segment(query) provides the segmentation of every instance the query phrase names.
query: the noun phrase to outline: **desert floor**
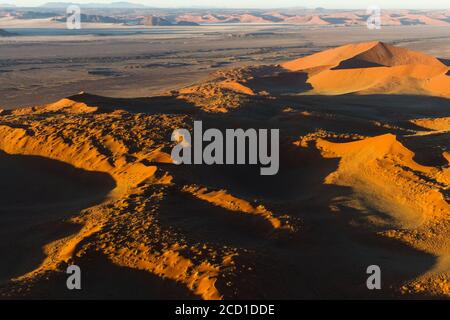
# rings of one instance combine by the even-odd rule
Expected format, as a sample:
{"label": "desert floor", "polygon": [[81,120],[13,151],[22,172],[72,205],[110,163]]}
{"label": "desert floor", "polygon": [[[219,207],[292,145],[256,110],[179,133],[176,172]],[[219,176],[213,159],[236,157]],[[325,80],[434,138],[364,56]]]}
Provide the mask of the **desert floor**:
{"label": "desert floor", "polygon": [[138,34],[143,30],[138,28],[135,35],[119,35],[122,28],[110,29],[112,35],[54,36],[28,36],[0,38],[0,107],[5,109],[47,103],[84,91],[95,94],[117,97],[140,97],[152,95],[178,88],[203,79],[216,70],[235,66],[279,63],[331,47],[348,43],[379,40],[414,49],[438,57],[450,59],[450,31],[448,27],[429,26],[415,27],[386,27],[375,32],[361,27],[348,28],[336,27],[306,27],[283,25],[268,25],[244,26],[229,26],[173,27],[155,27],[150,33]]}

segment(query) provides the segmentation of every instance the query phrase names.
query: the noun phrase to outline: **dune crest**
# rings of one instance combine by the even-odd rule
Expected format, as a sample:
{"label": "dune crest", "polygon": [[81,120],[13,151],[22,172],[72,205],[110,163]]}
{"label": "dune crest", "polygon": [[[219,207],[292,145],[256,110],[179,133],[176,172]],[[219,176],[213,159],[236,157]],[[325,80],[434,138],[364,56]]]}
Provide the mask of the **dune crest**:
{"label": "dune crest", "polygon": [[426,129],[430,129],[436,131],[449,131],[450,129],[450,117],[446,117],[444,118],[437,118],[417,119],[411,120],[411,122]]}
{"label": "dune crest", "polygon": [[[450,207],[442,194],[438,169],[417,164],[413,159],[414,153],[406,148],[391,134],[381,136],[348,143],[332,143],[321,139],[317,139],[317,147],[327,156],[342,158],[338,170],[327,177],[325,182],[339,185],[350,186],[368,202],[382,212],[390,213],[403,226],[418,226],[427,221],[441,218],[446,213],[450,211]],[[422,175],[428,176],[431,181],[427,184],[422,184]],[[431,179],[436,180],[434,184]]]}
{"label": "dune crest", "polygon": [[345,45],[320,52],[304,57],[273,66],[254,66],[237,68],[215,72],[210,80],[178,90],[174,95],[179,99],[184,100],[207,112],[218,113],[225,113],[249,104],[253,96],[264,98],[271,98],[281,95],[315,94],[322,95],[338,95],[351,94],[362,95],[385,94],[433,96],[450,98],[450,67],[441,62],[438,58],[418,52],[377,41]]}
{"label": "dune crest", "polygon": [[281,66],[291,71],[296,71],[308,69],[320,66],[329,66],[332,68],[365,68],[364,63],[366,63],[366,67],[384,66],[389,67],[404,65],[415,64],[439,67],[446,70],[446,66],[436,58],[422,53],[391,45],[378,41],[372,42],[351,44],[323,51],[309,56],[284,63]]}
{"label": "dune crest", "polygon": [[240,212],[257,216],[260,216],[269,222],[274,229],[284,228],[285,229],[289,229],[289,226],[283,225],[279,218],[274,217],[272,212],[268,211],[264,206],[260,205],[256,207],[252,206],[248,201],[241,199],[235,197],[227,193],[226,190],[210,191],[205,188],[200,188],[196,186],[185,186],[183,189],[184,192],[188,192],[202,200],[212,203],[215,205],[226,208],[232,211]]}
{"label": "dune crest", "polygon": [[390,216],[396,227],[378,233],[383,236],[398,239],[425,252],[429,252],[438,257],[438,261],[448,261],[444,264],[439,262],[434,268],[400,289],[404,294],[413,293],[434,292],[438,294],[450,295],[448,280],[450,269],[448,262],[450,255],[449,218],[450,206],[446,197],[450,180],[450,173],[449,169],[423,166],[413,161],[414,153],[399,142],[395,135],[387,134],[353,142],[343,143],[332,143],[320,138],[316,140],[316,145],[325,157],[340,157],[339,168],[325,178],[325,183],[349,187],[354,191],[354,199],[360,206],[381,212]]}
{"label": "dune crest", "polygon": [[[184,240],[158,225],[156,221],[157,203],[163,196],[165,186],[170,185],[172,180],[170,174],[158,168],[158,164],[171,163],[170,156],[160,149],[171,144],[170,139],[164,140],[174,129],[183,126],[183,116],[147,115],[134,115],[124,111],[93,112],[99,109],[70,99],[64,99],[55,103],[36,108],[29,108],[13,111],[4,117],[0,126],[0,149],[10,154],[36,155],[65,162],[89,171],[107,172],[116,180],[116,187],[111,193],[105,203],[85,210],[82,214],[71,219],[73,223],[82,225],[81,230],[74,234],[48,244],[44,249],[47,256],[39,268],[16,279],[16,285],[35,281],[50,271],[58,270],[61,265],[83,255],[86,249],[79,245],[88,238],[93,242],[98,249],[112,261],[120,265],[147,271],[183,283],[194,293],[206,299],[220,299],[221,295],[215,287],[215,281],[221,266],[221,262],[211,262],[196,254],[188,256],[198,256],[197,261],[193,261],[182,253],[205,244],[192,244],[187,248]],[[128,236],[117,231],[125,225],[129,226]],[[134,206],[134,216],[129,215],[129,206]],[[125,237],[126,244],[115,237]],[[45,121],[37,120],[45,113]],[[149,233],[160,237],[148,237]],[[223,256],[230,256],[228,250]],[[212,251],[215,257],[218,252]]]}
{"label": "dune crest", "polygon": [[436,58],[404,48],[397,47],[377,41],[365,43],[352,44],[328,50],[303,58],[283,63],[282,67],[292,72],[302,71],[310,74],[307,81],[313,88],[310,92],[331,95],[352,93],[363,94],[376,94],[376,93],[433,95],[437,96],[450,97],[450,81],[446,75],[449,68]]}

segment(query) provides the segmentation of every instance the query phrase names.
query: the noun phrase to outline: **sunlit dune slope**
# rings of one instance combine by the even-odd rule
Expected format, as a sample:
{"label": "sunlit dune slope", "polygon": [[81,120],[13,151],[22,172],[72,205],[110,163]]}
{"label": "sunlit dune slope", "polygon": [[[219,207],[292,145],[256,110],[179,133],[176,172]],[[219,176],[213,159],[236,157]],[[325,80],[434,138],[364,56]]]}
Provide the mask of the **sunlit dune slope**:
{"label": "sunlit dune slope", "polygon": [[[325,156],[340,157],[341,161],[338,170],[327,177],[326,182],[340,185],[351,186],[366,202],[380,211],[388,213],[397,219],[398,223],[404,226],[418,226],[429,220],[440,219],[450,211],[450,207],[443,195],[440,184],[446,185],[450,184],[450,177],[447,172],[431,167],[422,166],[413,160],[414,154],[400,143],[393,134],[385,135],[348,143],[332,143],[321,139],[317,140],[317,147],[323,151]],[[435,180],[436,184],[430,183],[426,184],[422,183],[423,176],[429,177],[430,181]]]}
{"label": "sunlit dune slope", "polygon": [[[265,229],[289,233],[291,229],[274,213],[268,210],[262,205],[255,206],[225,190],[218,190],[173,183],[173,176],[163,167],[173,164],[170,155],[162,150],[171,147],[170,135],[175,128],[190,127],[192,121],[183,115],[132,113],[120,109],[111,110],[79,101],[92,96],[82,94],[43,106],[20,109],[3,113],[0,128],[0,149],[6,153],[27,156],[38,156],[60,161],[85,170],[107,173],[115,180],[115,187],[103,203],[89,208],[72,218],[71,222],[82,225],[80,230],[71,235],[45,245],[43,249],[46,257],[37,268],[15,280],[19,283],[33,283],[50,272],[59,270],[62,264],[71,262],[76,256],[80,257],[93,248],[104,255],[112,262],[120,266],[148,272],[162,278],[181,283],[194,295],[206,299],[221,299],[223,294],[215,286],[219,273],[224,274],[233,270],[233,256],[237,255],[239,249],[206,242],[196,242],[188,239],[158,222],[161,208],[169,205],[171,201],[178,203],[184,198],[183,194],[190,194],[190,201],[200,207],[208,204],[212,214],[216,211],[230,212],[230,220],[251,215],[251,224],[265,225]],[[8,297],[14,293],[14,287],[0,293]]]}
{"label": "sunlit dune slope", "polygon": [[309,74],[307,82],[311,84],[313,92],[323,94],[342,94],[351,93],[370,94],[375,93],[418,94],[432,95],[449,97],[450,79],[446,74],[449,68],[436,58],[417,52],[379,42],[371,42],[367,43],[353,44],[328,50],[303,58],[284,63],[282,67],[293,72],[303,71]]}
{"label": "sunlit dune slope", "polygon": [[[387,134],[354,142],[342,143],[333,143],[320,138],[316,140],[316,146],[325,157],[335,157],[340,159],[338,169],[326,177],[325,183],[330,184],[351,187],[353,194],[350,205],[364,208],[363,210],[379,212],[389,216],[398,228],[378,233],[385,237],[397,239],[422,251],[431,253],[437,257],[437,263],[432,268],[409,283],[404,285],[400,288],[401,292],[414,292],[418,293],[431,292],[450,295],[450,284],[449,280],[450,268],[450,206],[448,202],[448,189],[450,185],[450,171],[447,165],[439,167],[423,166],[414,161],[415,154],[400,142],[395,135]],[[430,120],[415,121],[426,125]],[[449,160],[448,153],[444,152],[443,157]]]}
{"label": "sunlit dune slope", "polygon": [[176,97],[185,100],[209,112],[225,112],[239,107],[248,103],[250,96],[270,96],[308,94],[332,95],[355,94],[359,95],[382,94],[414,95],[450,97],[450,67],[437,58],[418,52],[377,41],[373,42],[351,44],[327,50],[274,66],[253,66],[215,72],[211,80],[180,89]]}

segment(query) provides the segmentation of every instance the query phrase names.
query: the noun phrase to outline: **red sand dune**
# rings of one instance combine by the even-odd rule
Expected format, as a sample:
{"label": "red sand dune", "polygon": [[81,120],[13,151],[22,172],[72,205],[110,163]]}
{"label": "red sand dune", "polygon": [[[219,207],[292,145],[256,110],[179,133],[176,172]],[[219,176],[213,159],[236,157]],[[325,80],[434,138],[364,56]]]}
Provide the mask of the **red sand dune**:
{"label": "red sand dune", "polygon": [[314,25],[329,25],[330,23],[324,20],[319,16],[317,15],[313,15],[315,16],[296,16],[290,17],[285,19],[285,22],[297,24]]}
{"label": "red sand dune", "polygon": [[[196,13],[177,15],[177,21],[188,21],[200,23],[286,23],[308,25],[315,25],[319,26],[326,25],[357,26],[365,26],[367,22],[367,13],[363,11],[327,12],[324,13],[311,11],[300,14],[288,14],[276,11],[270,11],[263,14],[245,13],[214,14],[210,13],[201,15]],[[450,26],[450,13],[447,11],[436,11],[412,12],[408,10],[397,10],[393,11],[383,10],[381,13],[381,25],[386,26],[415,25]]]}
{"label": "red sand dune", "polygon": [[388,93],[395,93],[422,94],[449,97],[450,79],[446,74],[450,68],[436,58],[425,54],[379,42],[369,42],[367,43],[352,44],[328,50],[309,56],[284,63],[280,66],[291,72],[306,72],[309,76],[307,82],[311,84],[314,92],[324,94],[340,94],[351,93],[368,94],[381,92]]}

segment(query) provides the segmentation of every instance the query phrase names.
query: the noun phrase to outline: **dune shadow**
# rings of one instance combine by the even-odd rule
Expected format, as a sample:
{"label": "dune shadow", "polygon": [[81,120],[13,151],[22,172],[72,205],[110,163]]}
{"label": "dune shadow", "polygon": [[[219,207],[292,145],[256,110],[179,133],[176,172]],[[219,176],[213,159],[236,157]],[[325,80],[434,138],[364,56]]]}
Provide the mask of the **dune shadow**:
{"label": "dune shadow", "polygon": [[440,61],[447,66],[450,66],[450,59],[439,58],[438,60]]}
{"label": "dune shadow", "polygon": [[420,165],[438,167],[444,167],[448,165],[448,161],[443,155],[443,151],[450,148],[450,136],[448,132],[443,132],[441,133],[435,133],[430,135],[414,136],[401,139],[401,143],[410,150],[414,152],[413,160]]}
{"label": "dune shadow", "polygon": [[66,163],[35,156],[10,155],[0,152],[0,187],[2,191],[0,195],[0,253],[2,257],[2,263],[0,269],[0,283],[29,272],[38,267],[44,257],[43,246],[57,239],[64,237],[77,231],[79,226],[64,222],[67,218],[78,213],[82,210],[102,202],[116,185],[114,179],[107,174],[98,172],[90,172],[78,169]]}
{"label": "dune shadow", "polygon": [[[199,199],[192,195],[174,188],[169,190],[164,201],[161,203],[159,211],[159,221],[161,225],[167,228],[174,228],[184,235],[187,239],[193,243],[199,242],[202,243],[215,244],[219,246],[252,247],[267,237],[273,229],[269,222],[262,217],[242,212],[229,210],[203,200]],[[183,203],[184,210],[179,209],[178,204]]]}
{"label": "dune shadow", "polygon": [[66,281],[68,276],[64,271],[52,272],[48,272],[43,276],[35,280],[25,295],[12,296],[8,299],[21,299],[76,300],[80,299],[87,300],[96,300],[100,299],[117,300],[166,300],[164,299],[176,300],[180,299],[187,300],[196,300],[200,298],[195,295],[183,285],[172,280],[161,278],[146,271],[134,269],[122,266],[116,265],[105,256],[99,253],[92,252],[80,258],[76,256],[74,263],[80,267],[82,273],[81,290],[68,290],[66,286]]}
{"label": "dune shadow", "polygon": [[301,93],[309,91],[314,88],[307,82],[308,78],[308,74],[304,72],[286,72],[286,70],[280,68],[280,69],[273,73],[268,75],[255,76],[246,83],[254,92],[268,91],[272,94]]}
{"label": "dune shadow", "polygon": [[332,96],[320,95],[304,95],[284,97],[280,101],[293,104],[300,104],[313,110],[323,111],[338,115],[355,116],[368,120],[372,120],[385,121],[389,123],[414,119],[430,117],[446,117],[450,116],[450,99],[439,97],[416,95],[388,95],[378,94],[364,95],[347,94],[343,95]]}
{"label": "dune shadow", "polygon": [[90,106],[98,107],[100,112],[109,112],[117,110],[123,110],[134,113],[158,114],[162,113],[167,114],[195,114],[199,112],[199,109],[185,101],[186,100],[177,99],[173,96],[159,96],[136,98],[116,98],[100,96],[91,94],[84,93],[68,97],[68,99],[78,102],[84,103]]}
{"label": "dune shadow", "polygon": [[341,61],[336,67],[331,68],[331,70],[341,70],[354,69],[367,68],[380,67],[384,67],[384,65],[383,65],[365,60],[362,60],[355,58],[351,59]]}

